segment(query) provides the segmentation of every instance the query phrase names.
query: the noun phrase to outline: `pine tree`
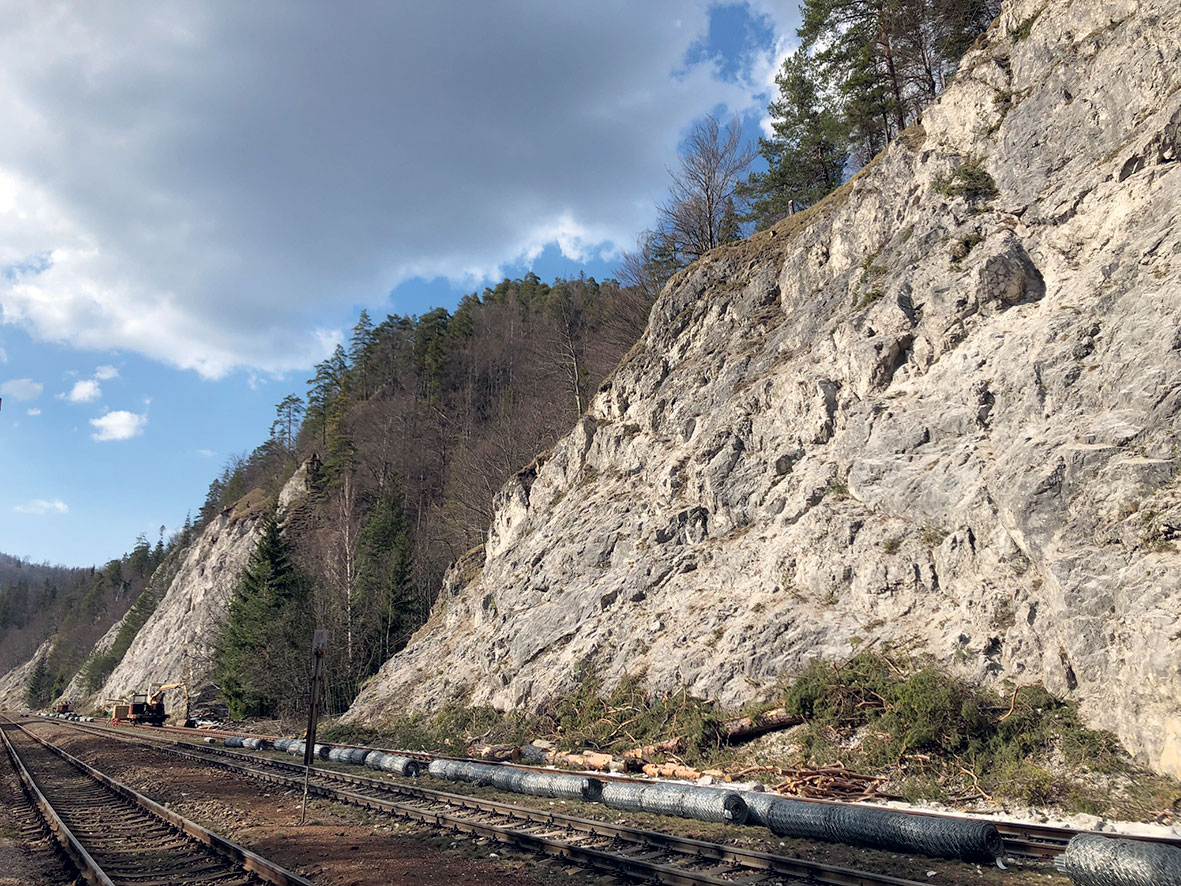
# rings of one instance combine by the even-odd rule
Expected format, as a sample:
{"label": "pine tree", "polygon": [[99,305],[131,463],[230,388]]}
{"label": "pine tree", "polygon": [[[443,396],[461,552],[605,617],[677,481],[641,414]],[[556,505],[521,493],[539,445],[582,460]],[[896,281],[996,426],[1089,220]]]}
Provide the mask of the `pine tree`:
{"label": "pine tree", "polygon": [[776,80],[780,95],[769,107],[774,135],[760,140],[760,150],[768,165],[768,171],[750,176],[742,192],[751,199],[750,217],[759,229],[765,229],[780,219],[817,202],[841,184],[848,159],[844,126],[822,97],[814,61],[801,51],[787,57]]}

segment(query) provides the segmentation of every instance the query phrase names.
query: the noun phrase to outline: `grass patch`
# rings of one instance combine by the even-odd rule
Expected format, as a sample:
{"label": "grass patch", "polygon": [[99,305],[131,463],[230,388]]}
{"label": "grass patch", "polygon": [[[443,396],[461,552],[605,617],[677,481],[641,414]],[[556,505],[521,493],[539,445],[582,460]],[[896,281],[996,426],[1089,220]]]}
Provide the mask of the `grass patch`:
{"label": "grass patch", "polygon": [[1041,9],[1022,21],[1010,36],[1013,43],[1018,43],[1028,39],[1032,32],[1032,28],[1042,13]]}
{"label": "grass patch", "polygon": [[936,191],[951,199],[961,197],[970,202],[987,201],[996,197],[999,193],[992,177],[978,160],[970,159],[949,176],[938,179],[935,184]]}

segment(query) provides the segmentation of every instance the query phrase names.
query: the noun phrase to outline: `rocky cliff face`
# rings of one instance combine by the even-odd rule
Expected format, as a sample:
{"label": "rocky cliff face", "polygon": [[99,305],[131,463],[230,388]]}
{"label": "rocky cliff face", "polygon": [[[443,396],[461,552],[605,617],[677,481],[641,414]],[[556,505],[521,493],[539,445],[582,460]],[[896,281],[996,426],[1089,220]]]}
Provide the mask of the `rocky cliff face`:
{"label": "rocky cliff face", "polygon": [[53,649],[53,643],[52,638],[43,642],[29,660],[10,670],[0,677],[0,710],[24,710],[27,706],[25,700],[25,691],[37,660],[43,656],[51,653]]}
{"label": "rocky cliff face", "polygon": [[943,97],[877,161],[826,203],[742,244],[717,250],[674,279],[656,304],[645,337],[598,394],[578,428],[501,490],[482,565],[456,568],[427,626],[367,686],[347,716],[358,723],[450,701],[524,707],[570,684],[583,661],[610,681],[640,670],[657,686],[680,685],[731,704],[759,696],[780,675],[818,656],[840,657],[879,637],[919,644],[981,681],[1040,682],[1078,700],[1090,718],[1158,768],[1181,774],[1181,461],[1181,6],[1171,0],[1018,0],[1008,6]]}
{"label": "rocky cliff face", "polygon": [[[150,682],[186,682],[194,699],[210,688],[208,681],[214,647],[237,583],[258,542],[263,501],[249,497],[228,513],[223,513],[206,525],[199,538],[186,552],[162,600],[136,636],[127,652],[95,698],[99,700],[120,697],[134,691],[144,691]],[[306,471],[302,466],[283,487],[278,498],[280,519],[306,495]]]}

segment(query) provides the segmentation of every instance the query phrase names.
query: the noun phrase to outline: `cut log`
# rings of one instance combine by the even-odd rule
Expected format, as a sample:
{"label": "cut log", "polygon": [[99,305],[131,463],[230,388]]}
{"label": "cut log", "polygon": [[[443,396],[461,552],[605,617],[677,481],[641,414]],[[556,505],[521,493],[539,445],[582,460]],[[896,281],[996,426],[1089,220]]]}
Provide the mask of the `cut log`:
{"label": "cut log", "polygon": [[468,746],[467,750],[468,756],[478,759],[499,762],[519,760],[520,751],[516,746],[501,745],[473,744]]}
{"label": "cut log", "polygon": [[727,721],[722,728],[722,737],[728,742],[743,741],[769,732],[794,726],[802,722],[800,718],[790,714],[785,710],[781,708],[765,712],[755,717],[740,717]]}

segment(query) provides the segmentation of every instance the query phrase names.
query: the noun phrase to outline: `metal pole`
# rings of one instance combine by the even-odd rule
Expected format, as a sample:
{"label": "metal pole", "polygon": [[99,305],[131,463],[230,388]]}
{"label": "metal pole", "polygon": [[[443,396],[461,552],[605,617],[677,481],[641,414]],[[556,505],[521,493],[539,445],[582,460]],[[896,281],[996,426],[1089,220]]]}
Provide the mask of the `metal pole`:
{"label": "metal pole", "polygon": [[315,745],[318,717],[320,685],[327,642],[327,630],[315,630],[313,637],[313,662],[310,686],[310,697],[308,723],[305,735],[305,749],[304,754],[305,774],[300,825],[305,824],[311,766],[315,756]]}

